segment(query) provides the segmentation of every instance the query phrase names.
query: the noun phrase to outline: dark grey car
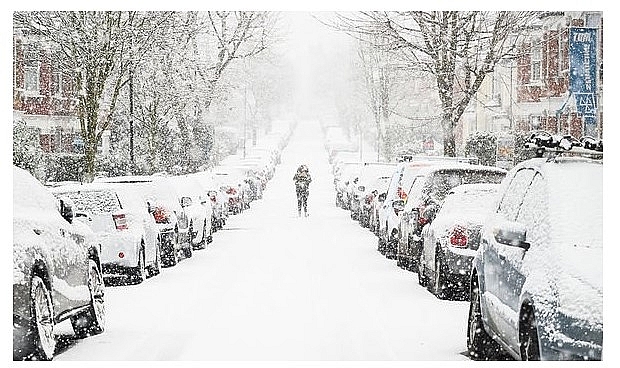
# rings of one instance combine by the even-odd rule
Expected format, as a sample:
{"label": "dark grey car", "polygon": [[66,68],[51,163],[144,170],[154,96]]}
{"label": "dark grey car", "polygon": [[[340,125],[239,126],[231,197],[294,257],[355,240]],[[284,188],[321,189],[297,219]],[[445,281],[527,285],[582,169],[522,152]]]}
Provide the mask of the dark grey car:
{"label": "dark grey car", "polygon": [[78,221],[73,222],[73,213],[68,202],[57,200],[48,190],[26,171],[14,167],[13,191],[13,360],[29,359],[52,360],[56,345],[55,327],[59,322],[69,319],[78,338],[103,332],[105,325],[104,285],[99,258],[99,246],[93,242],[94,236],[88,227]]}

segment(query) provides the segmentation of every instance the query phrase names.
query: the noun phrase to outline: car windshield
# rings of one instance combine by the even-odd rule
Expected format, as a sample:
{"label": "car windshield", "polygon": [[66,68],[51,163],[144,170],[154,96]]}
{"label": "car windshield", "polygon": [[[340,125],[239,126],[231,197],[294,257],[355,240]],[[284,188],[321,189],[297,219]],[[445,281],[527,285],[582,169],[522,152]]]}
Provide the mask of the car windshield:
{"label": "car windshield", "polygon": [[451,189],[462,184],[491,183],[500,183],[504,177],[505,173],[496,171],[474,170],[443,170],[433,173],[431,180],[427,181],[425,187],[427,194],[431,196],[434,201],[442,201]]}
{"label": "car windshield", "polygon": [[466,193],[459,193],[448,195],[443,203],[441,210],[442,213],[475,213],[483,213],[489,211],[493,205],[496,192],[492,191],[484,191],[470,191]]}

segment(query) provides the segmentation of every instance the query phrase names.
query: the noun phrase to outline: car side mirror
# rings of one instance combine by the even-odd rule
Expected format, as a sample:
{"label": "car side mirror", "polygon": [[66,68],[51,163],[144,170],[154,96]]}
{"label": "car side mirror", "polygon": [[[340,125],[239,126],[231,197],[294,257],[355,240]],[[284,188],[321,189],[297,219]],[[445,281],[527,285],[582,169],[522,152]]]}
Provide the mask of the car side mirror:
{"label": "car side mirror", "polygon": [[74,213],[74,219],[79,220],[83,222],[85,221],[90,222],[92,221],[92,217],[86,212],[76,211]]}
{"label": "car side mirror", "polygon": [[425,218],[427,223],[428,223],[432,222],[435,218],[439,208],[436,204],[431,204],[424,209],[421,215],[421,216]]}
{"label": "car side mirror", "polygon": [[64,198],[59,200],[60,204],[60,213],[63,218],[68,222],[72,224],[74,217],[73,207],[69,199]]}
{"label": "car side mirror", "polygon": [[530,244],[526,240],[526,235],[527,231],[524,225],[514,222],[505,221],[498,224],[493,228],[493,234],[496,242],[502,244],[521,248],[525,250],[529,250]]}
{"label": "car side mirror", "polygon": [[180,203],[181,201],[181,207],[187,207],[191,205],[192,205],[192,199],[189,197],[182,197]]}

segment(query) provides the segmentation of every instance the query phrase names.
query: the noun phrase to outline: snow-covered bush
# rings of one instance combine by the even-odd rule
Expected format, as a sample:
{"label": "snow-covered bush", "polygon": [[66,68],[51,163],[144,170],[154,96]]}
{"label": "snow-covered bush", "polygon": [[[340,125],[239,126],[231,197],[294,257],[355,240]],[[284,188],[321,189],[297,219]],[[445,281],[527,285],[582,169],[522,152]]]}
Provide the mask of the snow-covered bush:
{"label": "snow-covered bush", "polygon": [[466,157],[473,156],[479,159],[480,164],[485,165],[493,166],[496,164],[497,138],[495,134],[491,132],[476,131],[467,138],[464,151]]}
{"label": "snow-covered bush", "polygon": [[13,121],[13,165],[19,167],[28,171],[34,175],[36,170],[41,162],[42,151],[40,146],[39,133],[39,129],[37,128],[27,126],[25,122],[21,121]]}

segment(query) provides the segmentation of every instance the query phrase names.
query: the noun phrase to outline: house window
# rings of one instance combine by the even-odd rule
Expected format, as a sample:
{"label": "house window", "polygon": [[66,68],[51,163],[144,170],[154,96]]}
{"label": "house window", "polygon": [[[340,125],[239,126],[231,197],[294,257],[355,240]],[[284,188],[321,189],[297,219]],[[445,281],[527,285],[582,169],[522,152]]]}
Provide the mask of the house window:
{"label": "house window", "polygon": [[496,72],[492,72],[492,101],[496,103],[497,105],[501,105],[501,93],[502,79],[500,73]]}
{"label": "house window", "polygon": [[62,56],[60,52],[56,52],[52,54],[51,63],[51,96],[62,97],[63,92],[67,88],[63,84],[63,78],[61,58]]}
{"label": "house window", "polygon": [[26,44],[24,50],[24,87],[25,91],[35,95],[40,93],[39,77],[40,79],[40,68],[39,49],[36,44]]}
{"label": "house window", "polygon": [[532,45],[531,60],[531,82],[541,81],[541,76],[542,70],[541,72],[542,62],[542,47],[540,39],[535,39]]}

